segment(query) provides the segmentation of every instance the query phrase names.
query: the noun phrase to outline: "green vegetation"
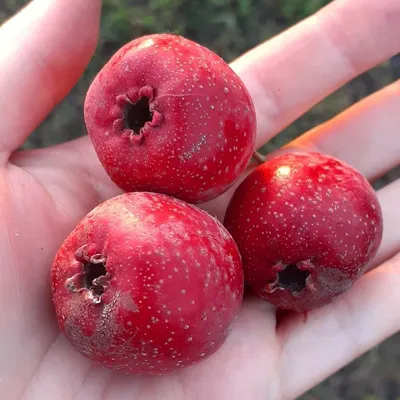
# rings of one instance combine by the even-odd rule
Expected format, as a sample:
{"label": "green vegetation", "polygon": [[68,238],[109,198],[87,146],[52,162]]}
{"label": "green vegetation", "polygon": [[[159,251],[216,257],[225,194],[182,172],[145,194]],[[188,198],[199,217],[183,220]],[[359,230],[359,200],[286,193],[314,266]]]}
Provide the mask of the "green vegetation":
{"label": "green vegetation", "polygon": [[290,21],[294,22],[298,20],[305,18],[324,6],[330,2],[330,0],[309,0],[305,1],[301,0],[287,0],[282,2],[282,12],[285,17]]}
{"label": "green vegetation", "polygon": [[[82,112],[82,107],[86,90],[94,76],[117,49],[134,37],[155,32],[174,32],[190,38],[212,49],[229,62],[259,43],[268,39],[315,12],[330,2],[330,0],[195,0],[188,1],[181,0],[103,0],[103,8],[100,39],[97,50],[87,70],[69,95],[31,136],[23,146],[27,148],[46,146],[77,137],[85,134]],[[263,152],[271,151],[318,124],[330,118],[367,94],[389,82],[391,76],[388,66],[382,66],[364,75],[321,102],[264,146]],[[25,0],[0,0],[0,21],[13,13],[28,2]],[[45,135],[50,129],[53,135]]]}

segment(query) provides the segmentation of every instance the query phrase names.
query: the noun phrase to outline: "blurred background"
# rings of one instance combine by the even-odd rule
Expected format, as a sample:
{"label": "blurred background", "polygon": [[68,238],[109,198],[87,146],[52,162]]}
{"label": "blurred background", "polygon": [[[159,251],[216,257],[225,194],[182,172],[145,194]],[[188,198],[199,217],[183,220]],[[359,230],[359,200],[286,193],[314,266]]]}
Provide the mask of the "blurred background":
{"label": "blurred background", "polygon": [[[83,104],[86,91],[93,77],[116,50],[136,36],[158,32],[171,32],[180,34],[198,42],[215,51],[228,62],[259,43],[277,34],[326,5],[331,0],[103,0],[103,8],[100,38],[97,50],[88,68],[81,79],[63,102],[59,104],[23,145],[24,148],[44,147],[78,137],[86,134],[83,118]],[[400,335],[398,334],[365,354],[307,393],[297,400],[400,400]],[[400,77],[400,54],[355,79],[317,105],[270,141],[261,151],[268,152],[277,148],[316,125],[330,118],[359,100]],[[0,24],[26,4],[28,0],[0,0]],[[400,177],[400,168],[392,171],[375,183],[377,189]]]}

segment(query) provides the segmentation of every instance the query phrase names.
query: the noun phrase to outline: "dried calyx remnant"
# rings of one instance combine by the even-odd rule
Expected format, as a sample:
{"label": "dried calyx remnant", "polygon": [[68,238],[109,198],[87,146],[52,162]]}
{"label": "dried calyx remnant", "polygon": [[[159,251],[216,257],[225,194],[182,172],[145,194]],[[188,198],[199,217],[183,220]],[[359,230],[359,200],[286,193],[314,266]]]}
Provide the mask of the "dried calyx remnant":
{"label": "dried calyx remnant", "polygon": [[93,291],[94,294],[99,295],[103,294],[105,288],[101,281],[106,277],[107,271],[105,265],[105,258],[104,261],[100,261],[94,262],[91,259],[89,262],[83,263],[84,273],[83,285],[88,289]]}
{"label": "dried calyx remnant", "polygon": [[282,270],[278,273],[277,282],[277,286],[284,289],[288,289],[294,294],[300,294],[306,286],[308,277],[310,272],[306,270],[302,270],[297,267],[297,265],[288,265]]}
{"label": "dried calyx remnant", "polygon": [[110,274],[107,272],[106,265],[106,257],[101,254],[95,254],[90,257],[87,254],[87,246],[83,246],[77,250],[75,254],[75,259],[81,263],[82,267],[82,271],[67,279],[65,284],[68,289],[73,292],[87,291],[87,296],[92,302],[97,304],[101,302],[101,297],[109,285]]}
{"label": "dried calyx remnant", "polygon": [[163,119],[162,114],[155,109],[154,98],[154,89],[148,86],[146,86],[141,88],[138,92],[128,94],[124,94],[117,96],[116,103],[119,109],[119,114],[113,125],[114,131],[122,134],[122,137],[129,138],[132,143],[137,144],[141,144],[144,139],[144,135],[147,130],[154,128],[160,125]]}
{"label": "dried calyx remnant", "polygon": [[144,96],[137,103],[133,104],[127,104],[125,112],[125,120],[126,128],[131,130],[135,134],[139,134],[141,128],[143,128],[146,122],[151,122],[153,118],[153,114],[150,110],[149,103],[149,99]]}

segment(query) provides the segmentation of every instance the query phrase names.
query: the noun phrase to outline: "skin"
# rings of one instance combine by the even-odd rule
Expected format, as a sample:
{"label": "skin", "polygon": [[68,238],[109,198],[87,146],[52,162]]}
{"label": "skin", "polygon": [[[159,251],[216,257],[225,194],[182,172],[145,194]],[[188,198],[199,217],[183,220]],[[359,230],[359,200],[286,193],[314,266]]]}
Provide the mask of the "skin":
{"label": "skin", "polygon": [[223,222],[240,248],[247,282],[257,294],[281,309],[305,312],[328,304],[352,287],[354,283],[365,271],[368,264],[376,254],[382,238],[383,225],[381,208],[374,190],[365,178],[352,167],[335,158],[316,152],[295,152],[278,155],[257,167],[239,186],[230,200]]}
{"label": "skin", "polygon": [[207,358],[219,349],[231,330],[242,302],[244,281],[241,258],[236,244],[223,225],[200,209],[171,197],[151,192],[124,193],[102,203],[87,214],[67,238],[57,253],[52,268],[52,292],[59,325],[72,345],[81,353],[90,359],[107,367],[127,373],[159,375],[174,371]]}
{"label": "skin", "polygon": [[205,47],[186,38],[170,34],[153,34],[134,39],[120,48],[103,67],[91,84],[87,93],[84,106],[85,123],[99,159],[112,180],[125,191],[153,191],[170,195],[192,203],[200,203],[213,199],[227,190],[245,169],[253,153],[256,133],[256,115],[251,97],[237,74],[216,54]]}
{"label": "skin", "polygon": [[[76,83],[90,59],[97,44],[100,10],[100,1],[50,0],[35,0],[0,29],[0,101],[1,105],[0,144],[0,252],[0,395],[7,399],[103,399],[165,400],[220,399],[279,400],[293,399],[400,329],[400,317],[392,311],[400,301],[400,216],[398,209],[400,182],[395,182],[377,192],[382,208],[385,228],[380,249],[368,266],[369,271],[350,290],[334,303],[309,313],[307,321],[291,313],[277,323],[275,310],[264,301],[247,296],[234,329],[219,352],[204,362],[169,376],[146,378],[127,377],[95,366],[72,348],[59,330],[51,301],[49,270],[54,256],[64,239],[84,215],[101,201],[120,193],[105,174],[87,137],[46,149],[22,152],[16,150],[43,119]],[[251,51],[231,64],[245,82],[254,99],[258,122],[257,147],[265,143],[289,124],[339,87],[400,51],[400,26],[396,17],[400,12],[398,0],[341,0],[333,2],[317,14]],[[400,163],[399,116],[399,83],[395,82],[297,139],[280,151],[288,152],[292,148],[319,150],[344,160],[359,170],[371,182]],[[202,206],[222,219],[231,194],[230,190],[226,194]]]}

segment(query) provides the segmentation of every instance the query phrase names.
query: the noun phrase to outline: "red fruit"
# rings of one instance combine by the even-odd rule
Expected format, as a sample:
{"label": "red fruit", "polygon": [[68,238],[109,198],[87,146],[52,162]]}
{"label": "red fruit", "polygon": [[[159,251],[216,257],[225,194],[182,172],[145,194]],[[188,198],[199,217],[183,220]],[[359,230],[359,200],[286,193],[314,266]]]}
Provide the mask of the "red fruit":
{"label": "red fruit", "polygon": [[256,168],[242,183],[235,192],[226,212],[224,223],[237,243],[243,259],[245,279],[259,296],[268,300],[279,308],[303,312],[327,304],[351,287],[356,279],[365,272],[367,264],[376,253],[382,239],[382,214],[375,192],[364,177],[349,165],[329,156],[316,153],[290,153],[277,156]]}
{"label": "red fruit", "polygon": [[194,203],[204,202],[216,197],[228,189],[247,165],[254,150],[256,127],[256,115],[250,95],[241,80],[221,58],[207,48],[185,38],[170,34],[152,34],[134,40],[119,49],[95,78],[88,91],[84,107],[87,130],[101,163],[113,181],[124,191],[149,191],[163,193]]}
{"label": "red fruit", "polygon": [[165,195],[153,193],[128,193],[113,198],[97,206],[81,221],[65,241],[56,255],[52,269],[52,287],[54,303],[59,324],[63,332],[75,348],[85,356],[108,367],[135,374],[157,374],[174,370],[210,356],[221,346],[228,334],[240,308],[243,291],[243,275],[240,256],[236,244],[221,223],[196,207]]}

